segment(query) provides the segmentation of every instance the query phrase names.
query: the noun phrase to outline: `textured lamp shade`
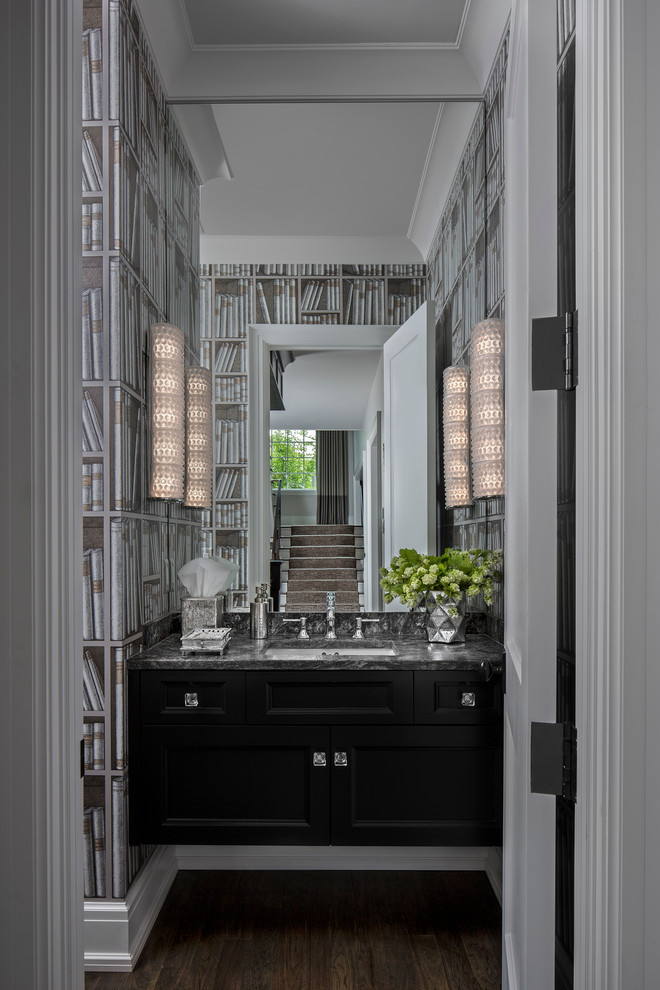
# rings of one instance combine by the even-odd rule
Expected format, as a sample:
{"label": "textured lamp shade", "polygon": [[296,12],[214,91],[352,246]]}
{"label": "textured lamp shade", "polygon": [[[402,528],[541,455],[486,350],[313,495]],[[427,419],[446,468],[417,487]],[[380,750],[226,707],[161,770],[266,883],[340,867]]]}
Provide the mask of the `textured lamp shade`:
{"label": "textured lamp shade", "polygon": [[468,420],[469,406],[469,379],[467,367],[452,366],[445,369],[443,373],[443,419],[444,453],[445,501],[446,508],[468,505],[472,503],[470,483],[470,444]]}
{"label": "textured lamp shade", "polygon": [[173,499],[184,499],[185,435],[184,380],[184,333],[178,328],[168,324],[152,324],[151,329],[151,470],[149,493],[152,498]]}
{"label": "textured lamp shade", "polygon": [[472,476],[472,490],[475,498],[504,495],[504,324],[501,320],[487,320],[475,325],[471,339],[470,400]]}
{"label": "textured lamp shade", "polygon": [[185,506],[207,508],[212,505],[212,477],[213,473],[212,452],[212,382],[210,370],[202,367],[189,367],[186,371],[186,443]]}

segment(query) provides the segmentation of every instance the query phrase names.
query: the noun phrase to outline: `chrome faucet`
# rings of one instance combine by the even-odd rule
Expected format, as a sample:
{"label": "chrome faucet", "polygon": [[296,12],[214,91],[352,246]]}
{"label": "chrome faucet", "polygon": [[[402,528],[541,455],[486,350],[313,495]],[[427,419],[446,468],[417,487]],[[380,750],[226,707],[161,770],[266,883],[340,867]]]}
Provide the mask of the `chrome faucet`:
{"label": "chrome faucet", "polygon": [[326,592],[326,618],[327,628],[325,636],[325,640],[334,640],[337,638],[335,628],[335,592]]}

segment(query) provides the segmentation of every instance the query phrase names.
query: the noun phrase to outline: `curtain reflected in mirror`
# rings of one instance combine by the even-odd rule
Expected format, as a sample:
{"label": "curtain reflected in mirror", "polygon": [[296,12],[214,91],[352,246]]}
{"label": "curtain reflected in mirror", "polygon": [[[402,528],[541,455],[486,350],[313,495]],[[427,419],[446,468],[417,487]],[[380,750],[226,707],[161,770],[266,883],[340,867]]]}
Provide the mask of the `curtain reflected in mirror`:
{"label": "curtain reflected in mirror", "polygon": [[349,433],[345,431],[319,430],[317,436],[317,525],[344,525],[348,524],[349,498],[348,494],[349,476],[348,455]]}

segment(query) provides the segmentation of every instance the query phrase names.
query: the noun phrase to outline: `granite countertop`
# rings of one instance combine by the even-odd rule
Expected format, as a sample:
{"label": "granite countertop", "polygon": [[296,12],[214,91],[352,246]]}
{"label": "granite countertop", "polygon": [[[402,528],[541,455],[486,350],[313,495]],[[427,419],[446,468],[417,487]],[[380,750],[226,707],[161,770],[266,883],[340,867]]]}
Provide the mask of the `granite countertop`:
{"label": "granite countertop", "polygon": [[[128,667],[133,670],[166,669],[297,670],[432,670],[436,669],[455,670],[477,669],[485,659],[495,667],[502,664],[503,646],[485,635],[468,635],[465,644],[449,644],[430,643],[419,636],[401,634],[395,635],[372,636],[358,641],[348,638],[326,641],[319,635],[313,635],[308,641],[301,641],[292,636],[272,635],[267,640],[253,640],[244,633],[234,630],[225,654],[180,654],[180,636],[171,635],[151,648],[128,659]],[[269,645],[281,648],[318,648],[318,656],[275,659],[264,655]],[[396,656],[369,656],[369,646],[382,646],[392,642],[398,651]],[[365,656],[332,656],[333,650],[346,646],[364,649]]]}

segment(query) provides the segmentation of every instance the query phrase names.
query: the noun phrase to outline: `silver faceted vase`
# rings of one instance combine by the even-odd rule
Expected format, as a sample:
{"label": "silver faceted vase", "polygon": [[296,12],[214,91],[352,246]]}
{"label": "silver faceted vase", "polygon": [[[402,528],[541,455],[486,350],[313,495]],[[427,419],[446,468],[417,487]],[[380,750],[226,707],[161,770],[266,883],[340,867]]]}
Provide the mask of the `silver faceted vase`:
{"label": "silver faceted vase", "polygon": [[450,643],[465,643],[465,617],[462,600],[457,601],[446,596],[442,591],[427,591],[425,600],[426,610],[425,624],[429,642]]}

